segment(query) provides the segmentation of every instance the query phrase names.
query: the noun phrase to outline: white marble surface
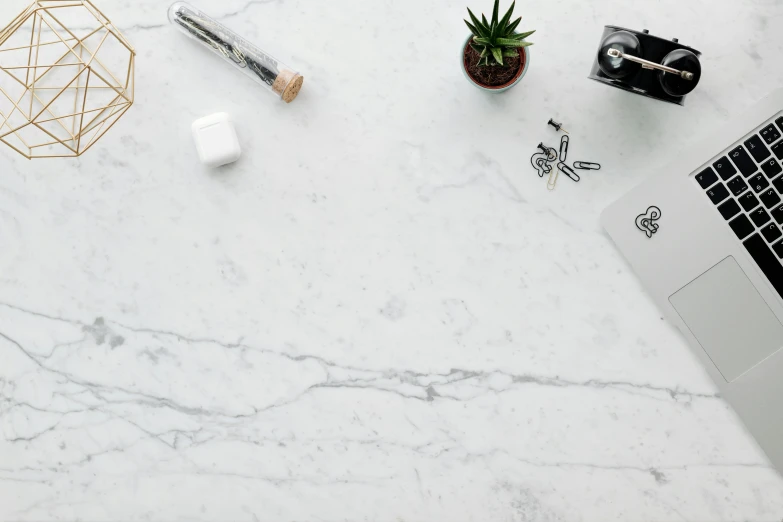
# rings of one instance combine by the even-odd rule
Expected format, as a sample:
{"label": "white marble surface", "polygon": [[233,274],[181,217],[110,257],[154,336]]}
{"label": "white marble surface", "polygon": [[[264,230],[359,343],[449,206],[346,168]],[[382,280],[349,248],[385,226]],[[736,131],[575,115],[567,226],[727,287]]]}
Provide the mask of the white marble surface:
{"label": "white marble surface", "polygon": [[[300,67],[306,78],[304,91],[291,106],[277,101],[167,26],[164,0],[103,0],[100,4],[138,49],[137,105],[81,160],[29,161],[0,149],[0,520],[515,521],[779,521],[783,516],[783,483],[670,325],[664,322],[598,224],[599,211],[693,139],[783,84],[783,2],[753,0],[623,2],[618,0],[519,2],[525,29],[536,28],[530,71],[520,86],[497,98],[478,91],[464,80],[456,58],[465,35],[463,1],[200,0],[199,6]],[[634,96],[586,80],[602,26],[611,22],[679,39],[704,51],[702,83],[683,109]],[[571,158],[603,162],[604,169],[549,193],[527,162],[537,142],[558,139],[544,123],[553,116],[572,130]],[[190,121],[217,110],[233,114],[245,153],[236,165],[214,172],[198,166],[189,134]],[[25,0],[2,0],[0,20],[10,19],[25,6]],[[469,4],[478,12],[492,9],[486,0]]]}

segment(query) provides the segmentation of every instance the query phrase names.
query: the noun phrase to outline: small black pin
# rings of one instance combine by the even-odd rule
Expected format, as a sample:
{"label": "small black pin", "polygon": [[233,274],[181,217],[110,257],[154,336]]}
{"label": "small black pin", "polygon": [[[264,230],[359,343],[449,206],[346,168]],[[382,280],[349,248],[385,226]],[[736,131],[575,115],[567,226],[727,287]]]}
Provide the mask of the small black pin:
{"label": "small black pin", "polygon": [[569,132],[562,128],[562,124],[560,123],[555,122],[554,120],[550,118],[548,125],[554,127],[557,131],[561,131],[567,134]]}
{"label": "small black pin", "polygon": [[557,151],[550,147],[545,146],[541,141],[537,146],[537,148],[547,155],[547,161],[553,161],[557,159]]}

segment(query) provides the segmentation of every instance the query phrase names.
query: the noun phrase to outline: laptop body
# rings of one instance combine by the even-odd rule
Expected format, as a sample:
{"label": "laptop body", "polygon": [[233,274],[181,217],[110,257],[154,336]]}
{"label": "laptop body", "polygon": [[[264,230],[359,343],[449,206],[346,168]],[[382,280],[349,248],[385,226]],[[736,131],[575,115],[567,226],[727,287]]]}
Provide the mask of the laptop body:
{"label": "laptop body", "polygon": [[684,150],[667,167],[657,168],[647,180],[608,207],[601,215],[601,223],[667,318],[679,329],[718,387],[722,396],[730,403],[779,472],[783,471],[783,296],[783,92],[781,88],[735,118],[709,138]]}

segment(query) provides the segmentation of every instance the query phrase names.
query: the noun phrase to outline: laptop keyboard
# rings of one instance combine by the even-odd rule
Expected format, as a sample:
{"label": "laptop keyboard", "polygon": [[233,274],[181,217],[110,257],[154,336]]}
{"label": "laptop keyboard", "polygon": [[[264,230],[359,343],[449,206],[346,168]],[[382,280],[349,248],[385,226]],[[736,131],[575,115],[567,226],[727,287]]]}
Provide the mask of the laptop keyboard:
{"label": "laptop keyboard", "polygon": [[759,130],[695,176],[696,180],[779,294],[783,298],[783,229],[783,167],[781,163],[783,157],[783,115],[774,121],[766,124]]}

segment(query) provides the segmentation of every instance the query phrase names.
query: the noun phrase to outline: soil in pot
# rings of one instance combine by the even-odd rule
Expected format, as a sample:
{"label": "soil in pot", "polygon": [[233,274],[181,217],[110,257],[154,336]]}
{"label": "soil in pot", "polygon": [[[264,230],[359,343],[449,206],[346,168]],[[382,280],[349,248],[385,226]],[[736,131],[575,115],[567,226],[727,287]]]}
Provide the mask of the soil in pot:
{"label": "soil in pot", "polygon": [[524,69],[525,63],[525,54],[522,48],[518,49],[521,51],[517,57],[504,57],[504,66],[477,66],[480,59],[480,54],[472,48],[469,41],[464,48],[464,55],[463,59],[465,68],[468,73],[473,80],[482,85],[488,87],[500,88],[506,86],[516,80]]}

